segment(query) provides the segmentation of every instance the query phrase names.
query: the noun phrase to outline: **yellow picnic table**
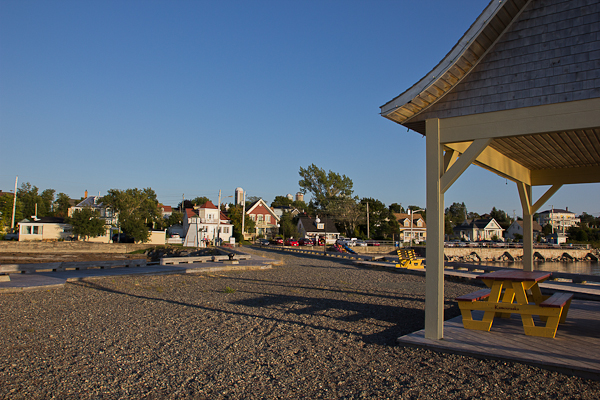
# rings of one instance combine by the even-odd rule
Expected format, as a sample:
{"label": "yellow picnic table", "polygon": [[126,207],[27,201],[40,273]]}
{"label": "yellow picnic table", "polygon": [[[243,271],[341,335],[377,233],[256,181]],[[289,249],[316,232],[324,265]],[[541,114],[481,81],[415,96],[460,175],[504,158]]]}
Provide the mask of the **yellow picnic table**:
{"label": "yellow picnic table", "polygon": [[[566,293],[556,293],[551,296],[543,296],[538,284],[551,277],[551,272],[537,271],[532,272],[508,269],[509,270],[501,270],[478,276],[489,289],[484,289],[456,298],[460,307],[464,328],[471,329],[489,331],[495,317],[508,317],[512,314],[520,314],[526,336],[527,335],[554,338],[559,324],[565,322],[571,300],[573,295]],[[482,320],[474,320],[472,314],[474,310],[484,311]],[[546,326],[535,326],[533,316],[539,316]]]}

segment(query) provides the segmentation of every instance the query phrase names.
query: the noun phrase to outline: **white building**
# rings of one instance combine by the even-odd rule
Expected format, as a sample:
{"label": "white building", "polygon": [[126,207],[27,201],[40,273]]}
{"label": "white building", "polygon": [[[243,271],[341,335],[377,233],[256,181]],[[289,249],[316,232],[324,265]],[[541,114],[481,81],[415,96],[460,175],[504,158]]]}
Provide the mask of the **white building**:
{"label": "white building", "polygon": [[567,234],[570,227],[576,226],[580,223],[580,219],[573,213],[568,211],[568,206],[565,210],[552,208],[552,209],[538,213],[537,221],[542,227],[548,224],[550,224],[552,228],[552,233],[556,233],[560,235],[564,235]]}
{"label": "white building", "polygon": [[183,229],[186,233],[184,241],[184,246],[191,247],[205,247],[208,243],[229,242],[233,234],[233,226],[228,218],[210,201],[195,209],[186,209],[184,214],[183,223]]}

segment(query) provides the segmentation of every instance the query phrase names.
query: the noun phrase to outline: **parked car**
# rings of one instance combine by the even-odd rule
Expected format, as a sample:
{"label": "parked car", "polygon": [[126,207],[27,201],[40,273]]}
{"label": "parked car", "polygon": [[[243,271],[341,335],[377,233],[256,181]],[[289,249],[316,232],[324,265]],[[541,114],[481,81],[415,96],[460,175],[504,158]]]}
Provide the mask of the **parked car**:
{"label": "parked car", "polygon": [[359,246],[363,247],[367,246],[367,242],[362,240],[358,240],[355,242],[356,246]]}
{"label": "parked car", "polygon": [[12,240],[17,241],[18,239],[18,233],[7,233],[4,237],[3,239],[6,240]]}
{"label": "parked car", "polygon": [[298,242],[299,245],[302,246],[313,246],[314,244],[313,240],[309,238],[301,238]]}
{"label": "parked car", "polygon": [[273,238],[270,242],[271,244],[276,245],[283,245],[284,243],[282,238]]}
{"label": "parked car", "polygon": [[270,241],[266,239],[262,238],[256,241],[256,244],[260,245],[265,246],[270,244]]}
{"label": "parked car", "polygon": [[370,241],[367,241],[368,246],[380,246],[380,243],[376,241],[372,240],[368,240]]}
{"label": "parked car", "polygon": [[296,240],[292,238],[288,238],[287,240],[286,238],[284,245],[287,246],[297,246],[300,244]]}

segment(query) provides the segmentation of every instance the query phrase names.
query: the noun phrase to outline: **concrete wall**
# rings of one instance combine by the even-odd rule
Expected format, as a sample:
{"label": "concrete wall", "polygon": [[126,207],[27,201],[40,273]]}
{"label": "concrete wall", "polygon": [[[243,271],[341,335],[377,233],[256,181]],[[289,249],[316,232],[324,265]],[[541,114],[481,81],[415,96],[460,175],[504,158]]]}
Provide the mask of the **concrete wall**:
{"label": "concrete wall", "polygon": [[13,252],[16,253],[25,253],[29,252],[36,253],[75,253],[79,252],[102,253],[129,253],[141,249],[145,249],[154,245],[150,244],[121,244],[117,243],[107,244],[103,243],[75,242],[28,242],[2,241],[0,244],[0,252],[5,253]]}

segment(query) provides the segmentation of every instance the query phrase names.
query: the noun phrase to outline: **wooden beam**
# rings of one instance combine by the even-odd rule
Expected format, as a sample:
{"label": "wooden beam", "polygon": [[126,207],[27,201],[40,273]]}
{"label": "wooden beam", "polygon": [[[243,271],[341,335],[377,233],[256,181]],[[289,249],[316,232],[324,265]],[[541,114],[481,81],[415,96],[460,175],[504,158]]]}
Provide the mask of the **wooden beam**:
{"label": "wooden beam", "polygon": [[442,143],[448,143],[470,141],[483,138],[496,138],[585,129],[591,129],[600,127],[600,98],[591,99],[522,108],[441,119]]}
{"label": "wooden beam", "polygon": [[531,183],[533,186],[548,185],[576,184],[589,183],[600,183],[600,166],[592,166],[588,167],[582,167],[559,169],[537,170],[531,170]]}
{"label": "wooden beam", "polygon": [[[517,182],[523,182],[531,185],[530,170],[522,165],[510,159],[491,147],[486,147],[475,160],[473,163],[510,180]],[[461,143],[447,143],[445,146],[460,153],[464,153],[470,145],[470,142],[463,142]]]}
{"label": "wooden beam", "polygon": [[444,257],[443,253],[444,235],[444,194],[441,189],[441,180],[444,168],[444,160],[443,147],[440,142],[439,119],[426,120],[426,190],[426,204],[428,220],[427,225],[426,266],[425,321],[425,338],[430,339],[443,339],[444,305]]}
{"label": "wooden beam", "polygon": [[460,176],[487,147],[491,143],[492,139],[479,139],[472,142],[470,146],[466,150],[441,178],[441,190],[444,194],[450,187]]}

